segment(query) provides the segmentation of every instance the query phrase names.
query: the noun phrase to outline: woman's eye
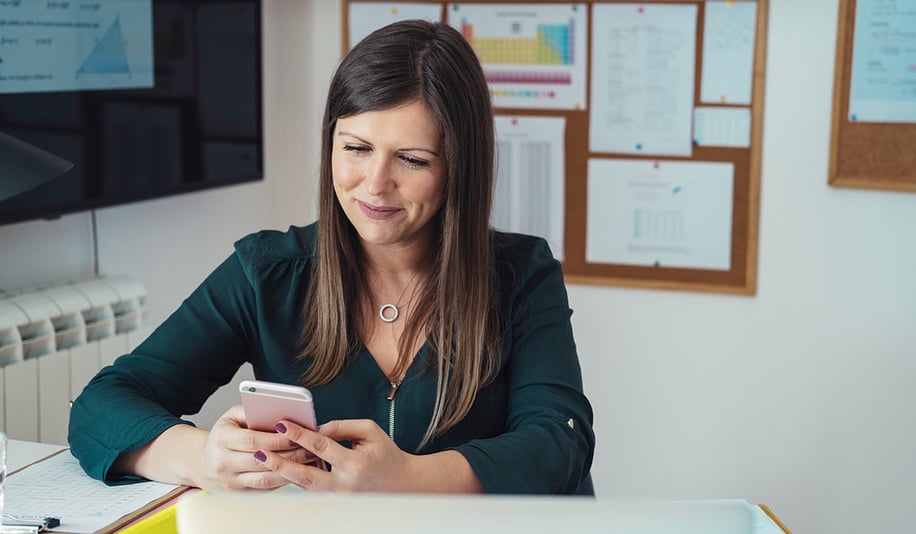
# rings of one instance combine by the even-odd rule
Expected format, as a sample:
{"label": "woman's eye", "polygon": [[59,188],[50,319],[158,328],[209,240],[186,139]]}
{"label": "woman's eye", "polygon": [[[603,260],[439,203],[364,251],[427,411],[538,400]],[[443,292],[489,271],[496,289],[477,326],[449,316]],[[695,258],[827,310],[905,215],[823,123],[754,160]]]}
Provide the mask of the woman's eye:
{"label": "woman's eye", "polygon": [[401,158],[408,166],[412,168],[416,168],[428,166],[429,163],[425,160],[420,159],[407,155],[402,155]]}
{"label": "woman's eye", "polygon": [[346,144],[341,148],[345,151],[348,152],[360,153],[365,152],[368,150],[366,147],[355,145]]}

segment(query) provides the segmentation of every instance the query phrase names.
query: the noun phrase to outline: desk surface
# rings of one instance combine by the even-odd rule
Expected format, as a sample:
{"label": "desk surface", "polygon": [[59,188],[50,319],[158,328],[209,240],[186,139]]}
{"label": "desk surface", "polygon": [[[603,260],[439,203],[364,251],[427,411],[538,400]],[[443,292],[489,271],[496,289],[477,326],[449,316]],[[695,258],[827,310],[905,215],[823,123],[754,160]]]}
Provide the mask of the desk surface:
{"label": "desk surface", "polygon": [[11,474],[31,464],[47,457],[57,452],[67,448],[66,446],[55,445],[15,440],[8,440],[7,461],[7,472]]}

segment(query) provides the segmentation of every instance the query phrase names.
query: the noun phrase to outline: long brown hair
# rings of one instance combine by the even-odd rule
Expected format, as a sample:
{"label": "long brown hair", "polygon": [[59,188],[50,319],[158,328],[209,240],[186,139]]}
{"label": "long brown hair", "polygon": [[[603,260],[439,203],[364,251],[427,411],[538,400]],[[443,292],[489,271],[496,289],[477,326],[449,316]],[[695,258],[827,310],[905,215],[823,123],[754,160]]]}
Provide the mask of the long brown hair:
{"label": "long brown hair", "polygon": [[312,360],[304,381],[309,386],[330,383],[341,371],[348,356],[360,348],[359,328],[369,296],[358,235],[341,208],[334,193],[331,165],[332,140],[337,120],[364,112],[389,109],[414,101],[423,102],[438,123],[447,171],[443,206],[430,223],[436,226],[427,279],[418,289],[415,309],[400,339],[398,372],[402,371],[419,336],[428,334],[437,376],[437,395],[429,427],[418,449],[462,420],[469,411],[480,388],[492,379],[498,368],[499,324],[489,225],[494,175],[494,131],[492,107],[483,71],[472,48],[456,30],[444,24],[417,20],[393,23],[367,36],[345,56],[331,81],[323,123],[319,195],[319,213],[313,277],[304,307],[303,350],[299,357]]}

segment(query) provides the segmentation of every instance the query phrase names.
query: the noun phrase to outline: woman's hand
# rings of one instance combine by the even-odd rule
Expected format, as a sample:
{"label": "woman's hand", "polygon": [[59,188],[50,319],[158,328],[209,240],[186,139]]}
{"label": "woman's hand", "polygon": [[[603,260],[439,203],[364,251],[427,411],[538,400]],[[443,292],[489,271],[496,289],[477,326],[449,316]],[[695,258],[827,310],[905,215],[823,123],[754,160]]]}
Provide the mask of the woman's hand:
{"label": "woman's hand", "polygon": [[269,451],[278,457],[297,464],[314,461],[314,456],[291,441],[281,434],[251,430],[246,427],[244,411],[241,405],[236,405],[223,414],[210,430],[202,451],[200,487],[210,490],[219,489],[241,489],[246,488],[269,489],[280,487],[289,483],[283,476],[268,469],[252,456],[255,451]]}
{"label": "woman's hand", "polygon": [[[306,490],[327,491],[420,492],[424,491],[481,492],[482,487],[464,457],[454,450],[428,455],[412,455],[401,450],[394,442],[373,420],[334,420],[323,425],[315,432],[284,419],[277,426],[278,433],[333,466],[329,472],[313,465],[305,465],[272,451],[261,449],[254,453],[253,459],[276,474]],[[348,449],[337,442],[344,440],[350,441],[353,447]]]}

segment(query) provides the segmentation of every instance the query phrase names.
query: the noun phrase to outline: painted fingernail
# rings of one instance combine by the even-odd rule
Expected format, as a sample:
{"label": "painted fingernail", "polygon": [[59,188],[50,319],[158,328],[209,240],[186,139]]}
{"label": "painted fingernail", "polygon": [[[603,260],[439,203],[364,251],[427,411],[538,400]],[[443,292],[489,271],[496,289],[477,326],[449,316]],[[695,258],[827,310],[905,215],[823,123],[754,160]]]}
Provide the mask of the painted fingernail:
{"label": "painted fingernail", "polygon": [[267,458],[265,453],[263,451],[259,450],[253,454],[253,455],[256,460],[260,462],[265,462]]}
{"label": "painted fingernail", "polygon": [[278,422],[274,427],[276,431],[284,435],[287,431],[287,427],[282,423]]}

